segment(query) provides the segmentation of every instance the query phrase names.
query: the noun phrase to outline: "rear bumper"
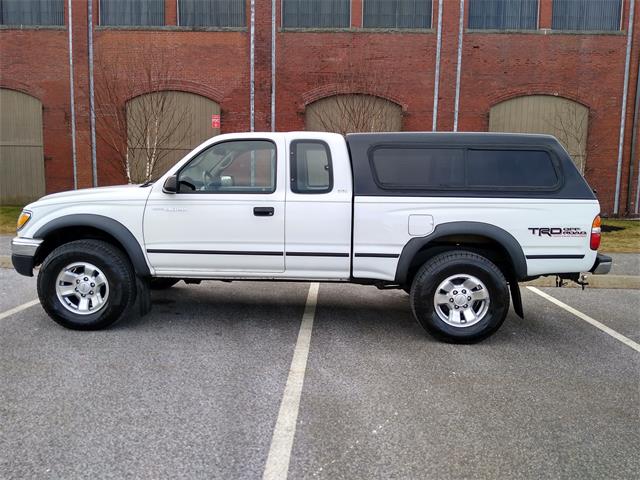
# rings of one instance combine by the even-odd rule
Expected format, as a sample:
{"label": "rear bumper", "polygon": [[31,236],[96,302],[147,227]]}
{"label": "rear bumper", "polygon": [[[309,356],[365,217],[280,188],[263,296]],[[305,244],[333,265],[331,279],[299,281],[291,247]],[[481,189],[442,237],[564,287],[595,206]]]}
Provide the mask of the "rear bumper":
{"label": "rear bumper", "polygon": [[612,258],[606,255],[598,253],[594,264],[590,270],[590,272],[597,275],[606,274],[610,272],[612,265]]}
{"label": "rear bumper", "polygon": [[35,263],[35,258],[37,251],[43,240],[16,237],[12,240],[11,247],[12,256],[11,256],[14,269],[20,274],[26,276],[33,276],[33,270]]}

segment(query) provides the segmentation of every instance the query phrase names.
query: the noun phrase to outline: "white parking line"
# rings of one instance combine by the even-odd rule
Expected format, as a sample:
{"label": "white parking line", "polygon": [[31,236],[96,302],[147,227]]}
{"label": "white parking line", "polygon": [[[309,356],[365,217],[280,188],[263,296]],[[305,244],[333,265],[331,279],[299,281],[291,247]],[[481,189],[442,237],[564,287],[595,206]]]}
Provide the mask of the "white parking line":
{"label": "white parking line", "polygon": [[581,319],[585,321],[630,347],[640,353],[640,345],[627,337],[621,334],[587,315],[564,303],[552,296],[545,293],[534,287],[528,286],[527,288],[531,291],[557,305]]}
{"label": "white parking line", "polygon": [[36,299],[13,308],[4,312],[0,313],[0,320],[2,320],[14,314],[31,307],[40,303],[38,299]]}
{"label": "white parking line", "polygon": [[319,283],[311,283],[296,345],[277,420],[263,476],[263,480],[283,480],[287,478],[292,447],[294,439],[301,395],[306,368],[319,288]]}

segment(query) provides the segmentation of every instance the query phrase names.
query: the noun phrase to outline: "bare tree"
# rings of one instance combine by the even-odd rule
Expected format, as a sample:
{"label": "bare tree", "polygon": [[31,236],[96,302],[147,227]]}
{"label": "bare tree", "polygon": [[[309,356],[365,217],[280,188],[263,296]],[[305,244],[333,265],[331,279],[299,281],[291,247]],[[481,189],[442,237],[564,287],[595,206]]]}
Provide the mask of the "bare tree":
{"label": "bare tree", "polygon": [[116,164],[129,183],[142,183],[157,177],[160,167],[167,156],[186,139],[190,131],[191,115],[187,108],[171,90],[171,82],[176,78],[173,74],[171,61],[160,52],[151,49],[137,53],[142,62],[132,62],[131,58],[102,56],[96,59],[95,97],[96,137],[112,151]]}
{"label": "bare tree", "polygon": [[397,131],[401,129],[401,119],[402,111],[400,106],[384,98],[388,96],[389,86],[386,78],[378,74],[379,70],[371,66],[366,68],[361,65],[369,65],[366,61],[354,62],[350,56],[350,62],[338,72],[327,76],[324,80],[329,90],[333,89],[335,93],[319,100],[309,106],[308,128],[345,134],[351,132]]}
{"label": "bare tree", "polygon": [[585,170],[587,152],[587,141],[589,114],[588,109],[579,103],[572,101],[567,101],[559,105],[555,108],[551,118],[546,119],[554,134],[566,149],[582,174]]}

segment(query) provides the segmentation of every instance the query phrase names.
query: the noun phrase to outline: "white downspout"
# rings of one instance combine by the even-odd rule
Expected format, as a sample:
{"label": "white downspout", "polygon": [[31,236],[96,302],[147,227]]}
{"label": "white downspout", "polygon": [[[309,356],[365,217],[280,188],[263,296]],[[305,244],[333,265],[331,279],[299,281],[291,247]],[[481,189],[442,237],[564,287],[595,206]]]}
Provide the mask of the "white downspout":
{"label": "white downspout", "polygon": [[626,116],[629,77],[630,69],[630,60],[632,44],[633,28],[634,12],[635,0],[630,1],[630,7],[627,34],[626,58],[625,65],[624,81],[622,102],[618,152],[616,178],[616,184],[614,202],[614,214],[618,214],[619,208],[620,185],[621,181],[622,165],[624,141],[625,132]]}
{"label": "white downspout", "polygon": [[94,99],[94,61],[93,38],[93,15],[92,8],[93,0],[88,0],[88,50],[89,72],[89,90],[90,112],[90,124],[91,146],[92,172],[92,179],[94,188],[98,186],[97,171],[96,146],[95,104]]}
{"label": "white downspout", "polygon": [[272,4],[271,32],[272,37],[271,42],[271,131],[276,131],[276,115],[275,106],[276,102],[275,98],[276,92],[276,24],[276,0],[272,0]]}
{"label": "white downspout", "polygon": [[438,15],[437,36],[436,59],[435,69],[434,92],[433,113],[432,130],[436,132],[437,124],[438,105],[439,85],[440,63],[442,32],[442,22],[443,0],[438,0]]}
{"label": "white downspout", "polygon": [[250,130],[252,133],[255,129],[255,0],[251,0],[250,5]]}
{"label": "white downspout", "polygon": [[73,51],[72,28],[72,0],[68,0],[67,4],[68,16],[68,42],[69,58],[70,92],[71,127],[72,145],[73,182],[74,189],[78,189],[77,164],[76,141],[76,129],[75,106],[74,72],[73,61]]}
{"label": "white downspout", "polygon": [[453,131],[458,132],[458,125],[461,79],[461,69],[464,25],[464,13],[465,11],[464,0],[460,0],[459,26],[458,39],[457,59],[456,84],[454,110],[454,120]]}

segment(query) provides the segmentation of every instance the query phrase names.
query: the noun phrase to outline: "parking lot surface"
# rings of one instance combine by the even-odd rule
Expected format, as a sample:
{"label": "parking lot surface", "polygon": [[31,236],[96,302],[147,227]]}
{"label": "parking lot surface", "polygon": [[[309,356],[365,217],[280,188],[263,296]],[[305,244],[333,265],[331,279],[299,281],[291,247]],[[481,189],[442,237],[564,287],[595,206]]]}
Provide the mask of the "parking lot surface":
{"label": "parking lot surface", "polygon": [[[362,478],[635,478],[640,468],[640,390],[640,353],[530,290],[523,289],[526,319],[521,319],[511,312],[498,334],[477,345],[447,345],[429,338],[411,318],[406,293],[351,285],[320,284],[288,470],[289,478],[357,479]],[[141,318],[135,316],[101,332],[76,332],[62,328],[49,319],[38,304],[0,319],[0,478],[261,478],[265,469],[309,291],[306,283],[236,283],[204,282],[200,285],[180,285],[163,292],[154,292],[153,313]],[[640,341],[639,291],[558,289],[540,289],[635,341]],[[35,281],[0,268],[0,313],[35,298]]]}

